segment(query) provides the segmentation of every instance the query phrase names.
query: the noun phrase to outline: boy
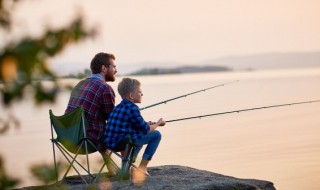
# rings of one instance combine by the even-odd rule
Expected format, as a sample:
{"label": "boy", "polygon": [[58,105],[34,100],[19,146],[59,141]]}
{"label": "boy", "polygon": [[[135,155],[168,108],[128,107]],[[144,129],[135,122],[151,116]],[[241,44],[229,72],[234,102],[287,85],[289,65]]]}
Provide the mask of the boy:
{"label": "boy", "polygon": [[105,135],[106,141],[107,146],[111,148],[116,148],[118,143],[122,140],[129,135],[136,146],[136,149],[134,153],[134,157],[136,157],[144,144],[148,144],[147,145],[140,164],[139,169],[147,174],[147,166],[149,162],[152,158],[159,144],[161,139],[161,135],[159,131],[155,130],[158,126],[165,126],[165,121],[161,118],[155,123],[150,122],[148,123],[143,119],[140,113],[139,108],[135,103],[140,103],[143,95],[141,89],[141,85],[139,81],[135,79],[127,78],[123,78],[118,87],[118,91],[122,98],[121,103],[116,106],[110,114],[106,127]]}

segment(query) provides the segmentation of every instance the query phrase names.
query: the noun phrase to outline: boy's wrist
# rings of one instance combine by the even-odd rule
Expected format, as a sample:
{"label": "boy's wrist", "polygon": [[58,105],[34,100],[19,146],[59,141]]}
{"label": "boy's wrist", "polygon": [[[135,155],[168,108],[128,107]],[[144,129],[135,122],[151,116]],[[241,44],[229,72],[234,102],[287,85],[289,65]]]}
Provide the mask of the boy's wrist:
{"label": "boy's wrist", "polygon": [[157,127],[155,123],[154,125],[150,125],[150,131],[154,131]]}

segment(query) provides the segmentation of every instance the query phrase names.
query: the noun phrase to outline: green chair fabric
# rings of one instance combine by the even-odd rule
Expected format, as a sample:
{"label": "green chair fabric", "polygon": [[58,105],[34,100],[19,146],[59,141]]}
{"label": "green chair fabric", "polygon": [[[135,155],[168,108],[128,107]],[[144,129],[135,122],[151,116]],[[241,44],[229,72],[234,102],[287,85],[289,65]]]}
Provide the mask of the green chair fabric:
{"label": "green chair fabric", "polygon": [[[59,142],[69,151],[75,154],[78,151],[79,147],[80,149],[78,153],[81,154],[86,154],[84,147],[80,147],[82,141],[86,138],[86,133],[87,125],[83,115],[83,107],[79,107],[73,110],[73,111],[61,116],[56,116],[52,113],[51,109],[49,112],[51,121],[57,136],[55,140]],[[88,153],[92,153],[97,151],[97,149],[90,144],[92,143],[87,143],[88,149]]]}

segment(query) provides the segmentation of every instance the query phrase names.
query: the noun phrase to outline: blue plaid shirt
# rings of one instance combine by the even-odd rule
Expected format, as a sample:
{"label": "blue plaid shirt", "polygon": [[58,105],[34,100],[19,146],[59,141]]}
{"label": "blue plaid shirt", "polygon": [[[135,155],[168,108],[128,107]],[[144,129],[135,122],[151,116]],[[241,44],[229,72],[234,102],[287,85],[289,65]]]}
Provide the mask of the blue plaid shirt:
{"label": "blue plaid shirt", "polygon": [[129,100],[123,99],[120,104],[117,105],[110,114],[107,123],[105,133],[106,142],[107,146],[111,148],[115,148],[120,141],[127,136],[130,135],[134,143],[136,139],[140,139],[143,134],[147,134],[150,130],[149,126],[145,121],[141,115],[138,106]]}

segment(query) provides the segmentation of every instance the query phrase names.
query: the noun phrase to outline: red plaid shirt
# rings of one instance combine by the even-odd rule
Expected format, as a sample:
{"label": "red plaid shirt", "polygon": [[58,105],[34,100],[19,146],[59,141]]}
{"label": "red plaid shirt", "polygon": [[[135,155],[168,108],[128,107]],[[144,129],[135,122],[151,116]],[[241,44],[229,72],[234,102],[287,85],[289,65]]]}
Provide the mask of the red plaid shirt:
{"label": "red plaid shirt", "polygon": [[102,151],[106,150],[106,146],[104,140],[104,134],[106,122],[108,118],[110,113],[115,106],[115,94],[111,86],[104,82],[100,74],[94,74],[89,77],[79,82],[72,90],[67,109],[66,109],[65,113],[69,112],[81,105],[84,109],[87,122],[87,135],[91,137],[95,142],[99,149]]}

